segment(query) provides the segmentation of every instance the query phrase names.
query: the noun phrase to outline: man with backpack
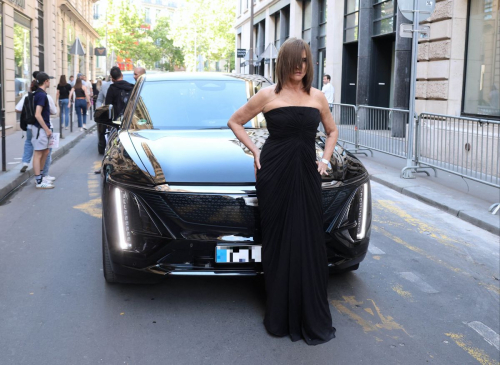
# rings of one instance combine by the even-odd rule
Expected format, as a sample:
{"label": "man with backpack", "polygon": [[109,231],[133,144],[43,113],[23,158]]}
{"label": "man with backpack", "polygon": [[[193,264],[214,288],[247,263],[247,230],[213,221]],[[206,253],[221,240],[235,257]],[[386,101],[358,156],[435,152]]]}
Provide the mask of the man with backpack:
{"label": "man with backpack", "polygon": [[50,78],[46,73],[41,72],[36,76],[37,80],[38,88],[33,95],[35,110],[35,119],[32,128],[32,144],[34,149],[33,162],[33,166],[36,182],[36,189],[50,189],[54,188],[53,182],[46,179],[45,180],[40,168],[43,167],[49,154],[49,144],[52,134],[50,119],[50,107],[47,95],[46,90],[50,85]]}
{"label": "man with backpack", "polygon": [[[35,118],[35,111],[33,95],[38,88],[36,77],[39,71],[35,71],[33,74],[34,79],[31,85],[29,92],[25,94],[15,107],[15,112],[21,114],[20,122],[20,126],[23,131],[26,131],[26,140],[24,146],[24,151],[22,159],[22,167],[20,171],[22,174],[26,171],[33,155],[33,146],[31,142],[32,136],[32,128]],[[54,177],[49,176],[49,169],[51,162],[51,150],[48,156],[42,173],[45,180],[54,181]],[[53,100],[50,95],[47,94],[47,98],[50,106],[50,114],[53,115],[57,114],[57,109]]]}
{"label": "man with backpack", "polygon": [[122,116],[124,112],[132,90],[134,85],[124,80],[123,79],[123,75],[119,67],[115,66],[111,68],[110,73],[113,83],[110,85],[106,95],[105,104],[107,105],[112,104],[113,108],[114,118],[115,120]]}

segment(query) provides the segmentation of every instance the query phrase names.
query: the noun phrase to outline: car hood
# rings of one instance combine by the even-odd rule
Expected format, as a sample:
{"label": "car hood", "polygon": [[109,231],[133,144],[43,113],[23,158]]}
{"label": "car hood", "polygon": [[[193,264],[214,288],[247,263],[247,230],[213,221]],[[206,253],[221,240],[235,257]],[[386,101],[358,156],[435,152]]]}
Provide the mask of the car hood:
{"label": "car hood", "polygon": [[[152,178],[155,184],[183,184],[187,183],[197,184],[201,183],[212,184],[248,184],[253,185],[255,180],[253,156],[247,148],[238,140],[230,129],[218,130],[187,130],[163,131],[151,130],[130,132],[130,137],[137,154],[145,168]],[[268,134],[267,129],[246,130],[249,135],[260,148],[263,144]]]}

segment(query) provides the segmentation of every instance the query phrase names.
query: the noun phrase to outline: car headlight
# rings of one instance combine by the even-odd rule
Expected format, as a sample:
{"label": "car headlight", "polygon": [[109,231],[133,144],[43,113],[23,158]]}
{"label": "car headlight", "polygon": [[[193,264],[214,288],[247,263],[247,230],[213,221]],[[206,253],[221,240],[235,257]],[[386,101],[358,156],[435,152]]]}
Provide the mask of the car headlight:
{"label": "car headlight", "polygon": [[114,208],[116,215],[116,225],[118,245],[122,250],[132,251],[140,253],[145,253],[159,244],[159,238],[161,238],[161,234],[154,221],[136,195],[124,189],[114,186],[113,191]]}
{"label": "car headlight", "polygon": [[348,229],[350,237],[354,240],[362,240],[366,235],[369,216],[368,217],[370,198],[370,191],[369,182],[366,182],[356,189],[350,200],[348,208],[346,210],[339,226],[340,229]]}

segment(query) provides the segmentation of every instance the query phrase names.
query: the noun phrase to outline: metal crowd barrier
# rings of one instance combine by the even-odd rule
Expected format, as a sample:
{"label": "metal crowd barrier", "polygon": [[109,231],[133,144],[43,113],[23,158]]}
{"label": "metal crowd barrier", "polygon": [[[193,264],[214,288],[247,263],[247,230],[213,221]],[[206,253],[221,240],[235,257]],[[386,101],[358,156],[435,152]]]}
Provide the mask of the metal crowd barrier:
{"label": "metal crowd barrier", "polygon": [[[358,122],[358,109],[355,105],[334,103],[331,110],[333,118],[339,131],[339,141],[344,142],[344,147],[351,153],[367,155],[368,151],[373,157],[373,152],[367,148],[361,148],[359,143]],[[354,146],[352,148],[346,147],[346,144]]]}
{"label": "metal crowd barrier", "polygon": [[441,170],[495,187],[500,188],[500,122],[491,120],[468,118],[426,113],[421,113],[417,121],[415,130],[416,135],[414,165],[402,170],[422,167],[429,167]]}

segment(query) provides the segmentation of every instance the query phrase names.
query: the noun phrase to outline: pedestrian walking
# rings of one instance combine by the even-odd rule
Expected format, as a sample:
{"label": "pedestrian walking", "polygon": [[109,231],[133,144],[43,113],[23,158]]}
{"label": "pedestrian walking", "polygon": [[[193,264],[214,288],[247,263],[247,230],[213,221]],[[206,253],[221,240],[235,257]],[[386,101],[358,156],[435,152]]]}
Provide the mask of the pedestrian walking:
{"label": "pedestrian walking", "polygon": [[44,166],[50,151],[49,148],[49,144],[52,134],[50,119],[50,106],[46,90],[50,85],[50,78],[45,72],[38,72],[37,79],[38,88],[33,95],[35,110],[35,120],[32,129],[32,144],[34,149],[33,160],[33,166],[37,189],[50,189],[54,188],[53,181],[46,176],[44,176],[40,168]]}
{"label": "pedestrian walking", "polygon": [[72,89],[71,84],[67,83],[65,75],[61,75],[58,85],[57,84],[56,104],[60,105],[60,116],[62,124],[64,124],[66,130],[68,129],[69,121],[69,95]]}
{"label": "pedestrian walking", "polygon": [[334,100],[334,87],[330,84],[331,79],[330,75],[326,74],[323,78],[323,84],[322,91],[325,96],[327,100],[329,105],[330,111],[332,111]]}
{"label": "pedestrian walking", "polygon": [[87,114],[87,110],[90,105],[90,101],[89,94],[87,90],[87,87],[82,84],[82,80],[79,78],[77,78],[74,86],[71,90],[69,97],[68,107],[71,108],[71,102],[73,99],[73,94],[75,98],[74,105],[75,103],[75,111],[77,115],[78,122],[78,126],[80,129],[80,131],[87,130],[86,122]]}
{"label": "pedestrian walking", "polygon": [[[32,125],[28,124],[26,127],[26,139],[24,145],[23,155],[22,160],[22,167],[20,171],[21,173],[25,173],[33,156],[32,133]],[[53,181],[57,178],[49,175],[49,171],[51,163],[51,155],[52,149],[49,149],[49,154],[44,165],[42,173],[46,180]],[[22,113],[24,105],[26,101],[28,94],[25,94],[21,100],[18,103],[15,108],[16,113]],[[57,109],[51,96],[47,94],[47,98],[49,102],[50,110],[50,114],[53,115],[57,114]],[[38,88],[37,80],[33,80],[29,92],[34,93]],[[38,70],[33,73],[38,75]],[[33,107],[34,110],[34,104]]]}
{"label": "pedestrian walking", "polygon": [[[269,333],[276,336],[289,336],[293,342],[303,338],[309,346],[324,343],[335,337],[327,295],[328,265],[323,227],[321,176],[325,174],[338,137],[338,132],[326,99],[320,91],[311,87],[313,76],[313,62],[309,45],[301,39],[290,38],[280,47],[276,68],[277,84],[262,89],[231,116],[228,125],[240,141],[253,153],[256,176],[256,189],[261,219],[262,237],[262,259],[267,297],[264,324]],[[249,137],[243,125],[263,111],[270,135],[262,147],[262,153]],[[327,137],[322,160],[316,161],[315,142],[316,134],[320,122],[324,125]]]}
{"label": "pedestrian walking", "polygon": [[113,106],[114,116],[115,120],[122,116],[129,98],[131,92],[134,86],[128,82],[123,79],[123,75],[120,69],[116,66],[111,68],[110,73],[113,83],[110,85],[106,95],[105,104],[107,105],[112,104]]}

